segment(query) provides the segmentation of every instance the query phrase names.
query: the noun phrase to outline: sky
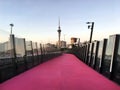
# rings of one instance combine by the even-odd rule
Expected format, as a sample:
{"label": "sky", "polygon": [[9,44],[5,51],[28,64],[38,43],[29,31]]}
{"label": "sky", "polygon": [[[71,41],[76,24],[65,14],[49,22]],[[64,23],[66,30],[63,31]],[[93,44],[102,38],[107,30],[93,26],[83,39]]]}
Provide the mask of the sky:
{"label": "sky", "polygon": [[88,41],[90,36],[90,31],[92,31],[86,27],[89,26],[85,23],[88,22],[93,22],[95,23],[93,35],[93,40],[101,40],[104,38],[108,38],[110,34],[111,35],[116,34],[120,34],[120,0],[0,0],[0,31],[8,33],[10,33],[10,28],[9,24],[12,23],[14,24],[13,30],[13,34],[15,34],[15,36],[20,37],[26,38],[26,40],[30,40],[39,42],[44,43],[55,43],[58,39],[58,32],[57,34],[58,26],[58,19],[60,16],[61,26],[61,31],[62,29],[61,36],[61,40],[66,40],[68,44],[69,42],[70,44],[70,39],[71,37],[75,37],[80,38],[81,42]]}

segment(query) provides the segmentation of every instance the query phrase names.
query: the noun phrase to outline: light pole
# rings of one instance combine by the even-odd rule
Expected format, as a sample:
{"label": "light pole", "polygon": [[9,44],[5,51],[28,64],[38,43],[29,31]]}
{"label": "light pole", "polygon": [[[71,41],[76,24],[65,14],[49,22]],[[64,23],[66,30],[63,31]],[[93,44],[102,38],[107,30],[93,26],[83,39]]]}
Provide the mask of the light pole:
{"label": "light pole", "polygon": [[12,34],[12,29],[14,25],[15,24],[10,24],[11,28],[11,30],[10,34]]}
{"label": "light pole", "polygon": [[88,27],[88,29],[91,29],[90,38],[89,43],[91,43],[92,39],[93,30],[94,26],[94,22],[88,22],[85,24],[89,24]]}

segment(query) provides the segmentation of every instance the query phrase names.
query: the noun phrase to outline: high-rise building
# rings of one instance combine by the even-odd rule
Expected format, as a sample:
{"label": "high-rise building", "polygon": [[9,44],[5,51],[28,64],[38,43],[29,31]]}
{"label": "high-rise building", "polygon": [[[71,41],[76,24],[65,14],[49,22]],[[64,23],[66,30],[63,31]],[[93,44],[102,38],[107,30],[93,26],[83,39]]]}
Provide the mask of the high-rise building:
{"label": "high-rise building", "polygon": [[73,37],[71,37],[71,44],[75,44],[77,42],[77,38]]}
{"label": "high-rise building", "polygon": [[[60,48],[66,48],[67,46],[67,45],[66,41],[62,41],[64,40],[60,41]],[[59,46],[59,42],[56,42],[56,46],[58,47]]]}

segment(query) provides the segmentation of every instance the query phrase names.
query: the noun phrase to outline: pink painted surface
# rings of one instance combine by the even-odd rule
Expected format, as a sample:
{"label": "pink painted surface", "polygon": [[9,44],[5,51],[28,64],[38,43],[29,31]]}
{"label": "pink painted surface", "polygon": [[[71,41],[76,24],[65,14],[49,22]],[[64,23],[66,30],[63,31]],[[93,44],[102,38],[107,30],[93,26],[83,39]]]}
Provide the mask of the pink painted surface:
{"label": "pink painted surface", "polygon": [[120,86],[111,81],[99,74],[98,73],[87,66],[82,62],[77,59],[74,55],[68,54],[63,54],[62,56],[58,57],[40,65],[34,68],[19,75],[5,82],[0,85],[0,90],[120,90]]}

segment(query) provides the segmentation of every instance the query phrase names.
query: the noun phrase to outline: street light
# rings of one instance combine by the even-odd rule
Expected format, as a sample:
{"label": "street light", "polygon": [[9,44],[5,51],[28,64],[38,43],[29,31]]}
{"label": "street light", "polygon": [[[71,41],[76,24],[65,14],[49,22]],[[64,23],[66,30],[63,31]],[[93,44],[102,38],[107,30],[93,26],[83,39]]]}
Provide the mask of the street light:
{"label": "street light", "polygon": [[11,28],[11,35],[12,33],[12,29],[14,25],[15,24],[10,24]]}
{"label": "street light", "polygon": [[85,24],[89,24],[88,27],[88,29],[91,29],[90,38],[89,43],[91,43],[92,39],[93,30],[94,26],[94,22],[88,22]]}

